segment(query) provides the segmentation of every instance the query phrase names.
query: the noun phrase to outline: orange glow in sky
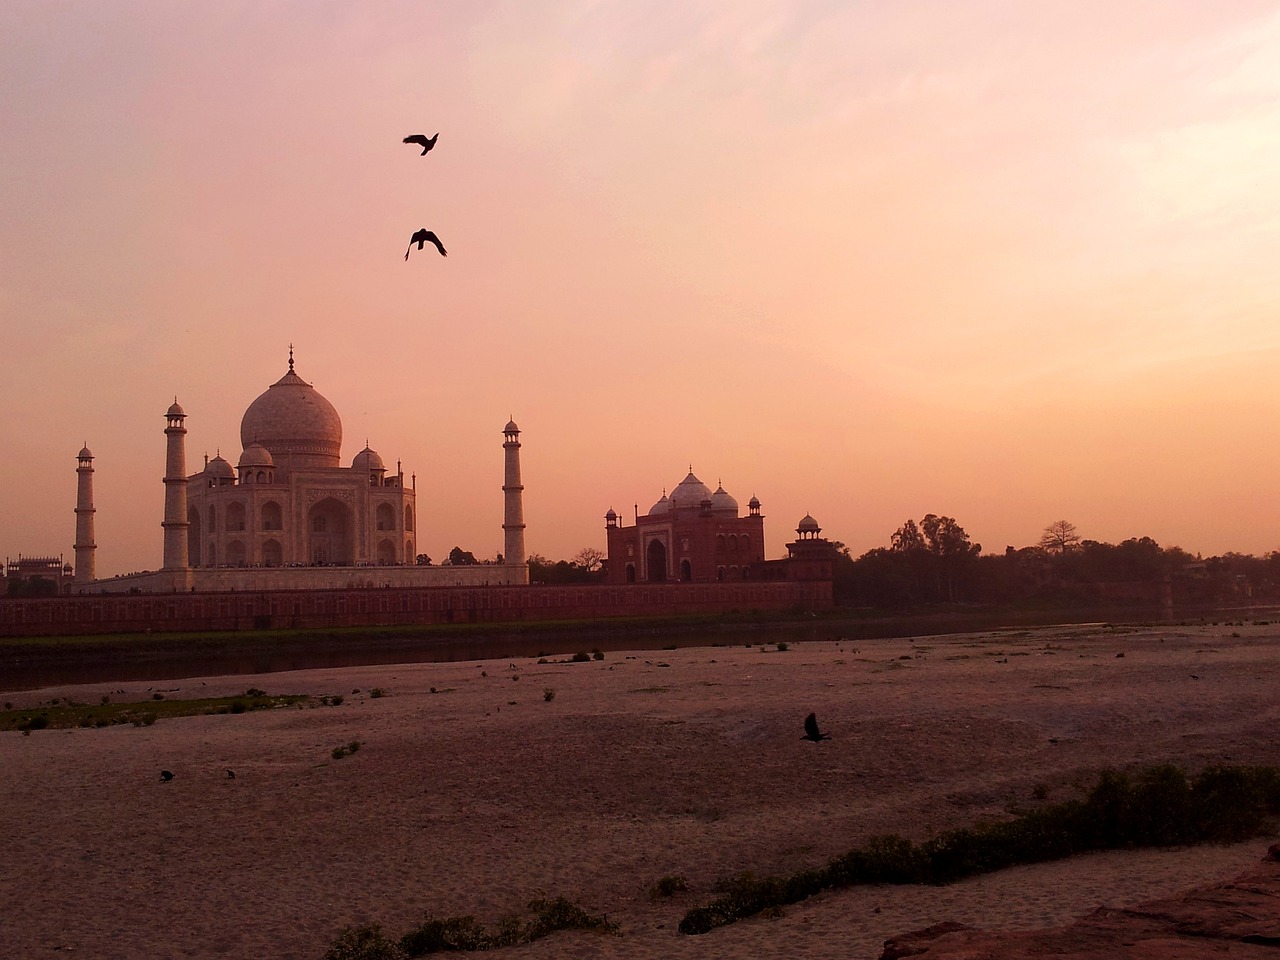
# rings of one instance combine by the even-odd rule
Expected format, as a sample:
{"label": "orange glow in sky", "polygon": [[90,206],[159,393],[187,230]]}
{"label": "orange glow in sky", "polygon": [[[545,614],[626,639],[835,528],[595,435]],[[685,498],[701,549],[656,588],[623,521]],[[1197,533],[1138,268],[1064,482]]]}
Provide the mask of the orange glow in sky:
{"label": "orange glow in sky", "polygon": [[[1280,397],[1280,14],[1274,2],[1178,0],[903,0],[899,2],[608,0],[255,4],[9,0],[0,7],[0,369],[7,402],[0,423],[0,556],[73,554],[77,451],[93,449],[99,576],[161,565],[165,411],[176,395],[187,413],[189,470],[219,451],[235,463],[243,410],[287,369],[287,356],[343,416],[345,465],[366,443],[417,478],[421,549],[441,560],[455,544],[486,558],[502,550],[502,426],[513,416],[522,429],[527,549],[557,559],[603,543],[605,510],[644,511],[692,468],[705,483],[763,503],[770,556],[778,556],[806,511],[857,555],[929,512],[953,516],[987,552],[1035,543],[1046,524],[1067,518],[1085,538],[1113,542],[1141,535],[1203,555],[1277,550]],[[435,230],[450,253],[402,253],[417,228]],[[426,158],[400,138],[440,132]]]}

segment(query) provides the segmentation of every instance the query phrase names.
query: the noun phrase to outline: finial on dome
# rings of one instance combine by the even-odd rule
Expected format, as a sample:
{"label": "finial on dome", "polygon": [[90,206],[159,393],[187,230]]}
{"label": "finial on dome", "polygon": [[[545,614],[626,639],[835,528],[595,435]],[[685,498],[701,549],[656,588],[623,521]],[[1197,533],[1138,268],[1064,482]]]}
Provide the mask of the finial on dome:
{"label": "finial on dome", "polygon": [[289,358],[288,363],[290,372],[293,372],[294,368],[293,348],[293,344],[291,342],[289,345]]}

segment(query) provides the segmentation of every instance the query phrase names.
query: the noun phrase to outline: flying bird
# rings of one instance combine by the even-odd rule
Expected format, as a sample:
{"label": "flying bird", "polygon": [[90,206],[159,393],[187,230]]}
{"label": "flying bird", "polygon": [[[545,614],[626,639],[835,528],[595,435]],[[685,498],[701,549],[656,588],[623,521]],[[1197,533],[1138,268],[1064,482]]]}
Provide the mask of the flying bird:
{"label": "flying bird", "polygon": [[405,255],[406,262],[415,242],[420,250],[424,249],[424,244],[428,242],[432,243],[439,251],[440,255],[447,256],[445,248],[437,236],[431,231],[424,229],[417,230],[411,237],[411,241]]}
{"label": "flying bird", "polygon": [[160,774],[162,782],[170,782],[174,778],[174,774],[168,770],[162,770]]}
{"label": "flying bird", "polygon": [[805,735],[800,738],[816,742],[830,738],[828,734],[820,733],[815,713],[810,713],[804,721]]}
{"label": "flying bird", "polygon": [[402,142],[408,144],[413,144],[422,146],[422,154],[419,156],[425,156],[435,145],[439,135],[438,133],[430,138],[420,134],[405,137]]}

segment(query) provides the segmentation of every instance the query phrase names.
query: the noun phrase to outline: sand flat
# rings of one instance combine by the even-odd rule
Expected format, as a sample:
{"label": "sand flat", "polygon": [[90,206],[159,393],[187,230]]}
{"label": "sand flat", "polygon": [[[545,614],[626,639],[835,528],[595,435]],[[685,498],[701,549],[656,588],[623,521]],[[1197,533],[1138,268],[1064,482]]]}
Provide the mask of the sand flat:
{"label": "sand flat", "polygon": [[[880,833],[916,839],[1002,813],[1043,785],[1050,801],[1069,799],[1105,765],[1276,763],[1275,732],[1280,715],[1280,624],[1099,628],[1057,627],[909,639],[714,647],[607,654],[603,661],[539,663],[532,659],[379,666],[0,693],[17,707],[68,695],[78,701],[217,696],[259,687],[271,693],[343,694],[341,706],[164,720],[152,726],[0,734],[0,901],[5,904],[0,957],[267,957],[318,959],[343,926],[373,921],[398,936],[423,915],[472,915],[493,924],[534,898],[562,896],[622,924],[619,938],[574,932],[504,952],[527,957],[878,956],[884,938],[945,919],[997,929],[1032,929],[1066,922],[1100,905],[1125,905],[1235,875],[1257,859],[1265,844],[1099,854],[1003,872],[943,888],[863,888],[830,893],[788,908],[782,918],[749,920],[695,939],[675,933],[684,910],[710,899],[716,880],[747,870],[766,875],[818,865]],[[691,892],[655,902],[648,893],[661,876],[686,876]],[[818,745],[801,740],[801,720],[812,709],[833,738]],[[334,747],[359,740],[357,753],[334,760]]]}

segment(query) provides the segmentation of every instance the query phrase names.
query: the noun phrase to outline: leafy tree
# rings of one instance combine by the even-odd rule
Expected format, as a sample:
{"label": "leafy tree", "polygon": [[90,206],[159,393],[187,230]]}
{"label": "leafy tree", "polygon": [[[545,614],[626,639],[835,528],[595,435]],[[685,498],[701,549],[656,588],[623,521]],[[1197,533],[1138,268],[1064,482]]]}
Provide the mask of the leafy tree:
{"label": "leafy tree", "polygon": [[905,553],[925,548],[925,543],[919,529],[913,520],[909,519],[891,536],[891,549],[900,553]]}
{"label": "leafy tree", "polygon": [[455,546],[449,553],[448,564],[453,565],[476,565],[478,562],[474,555],[469,551],[463,551],[459,546]]}
{"label": "leafy tree", "polygon": [[427,566],[431,565],[432,561],[431,557],[424,553],[422,554],[417,554],[415,558],[415,564],[420,565]]}
{"label": "leafy tree", "polygon": [[1077,532],[1075,525],[1065,520],[1060,520],[1052,523],[1044,529],[1038,543],[1040,548],[1051,554],[1062,555],[1078,547],[1081,543],[1082,539]]}

